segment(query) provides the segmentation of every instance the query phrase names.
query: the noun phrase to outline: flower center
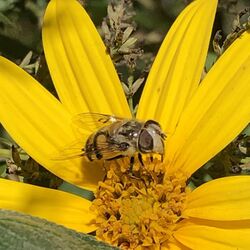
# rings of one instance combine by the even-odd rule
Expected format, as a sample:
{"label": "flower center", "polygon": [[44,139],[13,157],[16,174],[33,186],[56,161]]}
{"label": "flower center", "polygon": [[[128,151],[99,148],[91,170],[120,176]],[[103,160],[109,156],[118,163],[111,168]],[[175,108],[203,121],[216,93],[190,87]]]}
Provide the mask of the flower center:
{"label": "flower center", "polygon": [[152,161],[148,157],[144,162],[144,166],[136,162],[131,169],[128,158],[115,161],[111,161],[107,163],[107,174],[105,180],[99,183],[98,189],[95,195],[96,199],[93,202],[92,208],[97,214],[95,223],[97,227],[96,235],[99,239],[124,249],[134,249],[144,247],[153,247],[157,249],[166,244],[172,239],[172,234],[178,222],[182,219],[181,215],[185,205],[186,193],[188,189],[186,186],[186,176],[181,173],[175,173],[169,177],[165,171],[166,165],[156,158]]}

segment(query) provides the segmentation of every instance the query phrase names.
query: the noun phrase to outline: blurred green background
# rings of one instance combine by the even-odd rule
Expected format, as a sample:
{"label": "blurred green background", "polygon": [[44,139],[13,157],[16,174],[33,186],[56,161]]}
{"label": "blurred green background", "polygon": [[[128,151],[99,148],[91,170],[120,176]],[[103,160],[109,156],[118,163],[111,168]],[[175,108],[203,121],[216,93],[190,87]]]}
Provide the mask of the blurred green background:
{"label": "blurred green background", "polygon": [[[49,0],[0,0],[0,53],[5,56],[14,60],[20,60],[31,50],[38,55],[42,54],[41,30],[43,14],[46,6]],[[185,0],[133,0],[135,15],[133,19],[136,23],[136,27],[138,34],[139,40],[142,44],[144,50],[152,52],[155,54],[165,34],[172,23],[181,10],[191,1]],[[250,0],[220,0],[216,22],[215,29],[222,29],[224,35],[229,33],[232,28],[232,23],[237,13],[245,8],[250,6]],[[100,26],[103,19],[107,14],[107,4],[112,1],[104,0],[85,0],[83,4],[86,8],[96,26]],[[115,4],[120,1],[114,0]]]}
{"label": "blurred green background", "polygon": [[[0,0],[0,54],[8,58],[21,66],[41,82],[48,89],[55,94],[44,57],[43,52],[41,36],[41,31],[43,16],[48,0]],[[133,107],[135,108],[142,90],[148,70],[166,33],[180,11],[191,1],[185,0],[135,0],[131,1],[132,5],[128,3],[128,12],[131,16],[128,21],[134,30],[130,37],[138,39],[133,44],[133,50],[136,61],[135,66],[128,65],[127,59],[122,63],[123,58],[117,58],[117,53],[113,58],[124,85],[124,89],[128,91],[129,81],[131,80],[134,84],[138,80],[136,89],[133,94]],[[238,138],[194,175],[191,180],[191,185],[196,186],[204,182],[218,177],[237,174],[247,174],[250,172],[249,159],[249,128],[247,128]],[[14,164],[20,166],[24,169],[21,174],[25,182],[33,183],[39,185],[55,188],[59,186],[68,188],[65,183],[61,186],[62,182],[52,175],[48,174],[41,166],[26,161],[28,157],[22,151],[11,148],[14,143],[8,136],[2,127],[0,129],[0,161],[1,165],[0,170],[1,177],[6,177],[6,166],[11,167],[6,163],[6,159],[11,159]],[[237,14],[242,10],[250,6],[250,0],[220,0],[213,32],[213,37],[217,30],[222,30],[222,35],[223,39],[232,32]],[[111,41],[106,40],[102,28],[102,23],[107,14],[107,7],[111,2],[107,0],[87,0],[79,2],[84,5],[106,43]],[[206,72],[210,68],[216,59],[216,55],[213,50],[212,46],[210,46],[206,66]],[[114,6],[121,4],[122,1],[116,0],[112,1]],[[130,79],[131,71],[133,72],[133,80]],[[33,175],[35,170],[38,175]],[[31,179],[32,174],[36,179]],[[26,168],[22,167],[26,164]]]}

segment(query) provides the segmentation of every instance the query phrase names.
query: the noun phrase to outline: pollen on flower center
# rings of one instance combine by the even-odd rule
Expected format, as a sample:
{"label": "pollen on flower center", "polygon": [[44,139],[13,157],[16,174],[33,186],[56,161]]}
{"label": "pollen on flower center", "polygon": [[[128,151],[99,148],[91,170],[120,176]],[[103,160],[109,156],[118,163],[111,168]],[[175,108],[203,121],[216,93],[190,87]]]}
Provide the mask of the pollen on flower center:
{"label": "pollen on flower center", "polygon": [[156,250],[169,242],[172,238],[172,234],[178,222],[182,219],[181,214],[185,205],[186,193],[188,189],[186,185],[187,178],[179,172],[169,177],[165,171],[166,165],[157,159],[155,159],[151,162],[148,157],[143,167],[140,163],[135,163],[131,171],[128,159],[124,159],[107,163],[107,175],[104,181],[99,183],[98,189],[95,195],[96,199],[93,202],[92,208],[97,214],[95,223],[97,227],[96,235],[99,239],[124,249],[141,249],[151,247]]}

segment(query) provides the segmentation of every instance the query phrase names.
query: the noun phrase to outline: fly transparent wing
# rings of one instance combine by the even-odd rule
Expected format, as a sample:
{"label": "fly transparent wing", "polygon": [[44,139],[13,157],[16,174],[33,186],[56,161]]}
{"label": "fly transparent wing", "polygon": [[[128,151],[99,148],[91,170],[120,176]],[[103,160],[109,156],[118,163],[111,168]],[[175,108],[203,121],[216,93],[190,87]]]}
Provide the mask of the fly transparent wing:
{"label": "fly transparent wing", "polygon": [[[67,160],[84,157],[88,157],[87,156],[83,146],[86,145],[79,141],[76,141],[68,145],[63,148],[51,158],[54,160],[59,161]],[[92,150],[90,153],[92,157],[91,158],[95,159],[97,155],[97,154],[101,154],[101,159],[111,159],[116,157],[117,156],[122,155],[122,151],[119,148],[118,144],[114,144],[107,142],[100,142],[102,143],[98,143],[98,148]]]}
{"label": "fly transparent wing", "polygon": [[[68,145],[66,145],[52,158],[55,160],[65,160],[87,156],[84,150],[86,142],[88,138],[92,133],[96,133],[100,128],[107,126],[115,122],[124,120],[124,118],[114,116],[105,114],[95,113],[87,112],[89,113],[82,113],[75,115],[72,119],[72,128],[74,132],[77,139]],[[120,151],[116,145],[111,143],[107,143],[103,142],[98,144],[98,149],[90,153],[96,155],[100,150],[103,156],[103,159],[107,159],[112,158],[113,155],[118,155]]]}
{"label": "fly transparent wing", "polygon": [[84,141],[79,139],[67,145],[66,145],[61,149],[53,155],[52,160],[60,161],[65,160],[73,159],[85,156],[84,147],[85,143]]}
{"label": "fly transparent wing", "polygon": [[85,134],[89,135],[95,132],[101,128],[109,125],[115,122],[124,120],[124,118],[122,118],[111,115],[97,113],[93,113],[90,112],[86,113],[81,113],[76,115],[72,118],[72,122],[73,130],[76,134],[87,135]]}
{"label": "fly transparent wing", "polygon": [[75,115],[72,119],[72,123],[77,126],[83,128],[89,129],[90,132],[95,131],[105,126],[107,126],[115,122],[124,120],[124,118],[122,118],[111,115],[97,113],[93,113],[89,112],[90,113],[82,113]]}

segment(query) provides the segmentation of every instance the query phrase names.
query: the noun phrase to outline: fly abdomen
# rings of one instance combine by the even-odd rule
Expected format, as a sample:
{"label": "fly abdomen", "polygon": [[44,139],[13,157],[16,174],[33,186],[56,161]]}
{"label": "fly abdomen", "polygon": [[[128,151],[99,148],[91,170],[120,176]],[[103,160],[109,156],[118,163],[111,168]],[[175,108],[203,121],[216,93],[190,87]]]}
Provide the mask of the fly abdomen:
{"label": "fly abdomen", "polygon": [[85,147],[85,154],[89,161],[92,161],[96,159],[94,158],[93,157],[93,153],[95,149],[94,150],[94,146],[92,142],[93,141],[92,138],[93,140],[93,135],[90,135],[86,142]]}
{"label": "fly abdomen", "polygon": [[107,150],[108,144],[108,138],[109,136],[107,131],[103,131],[101,130],[89,136],[85,146],[85,153],[87,157],[90,161],[99,160],[103,158],[102,150]]}

